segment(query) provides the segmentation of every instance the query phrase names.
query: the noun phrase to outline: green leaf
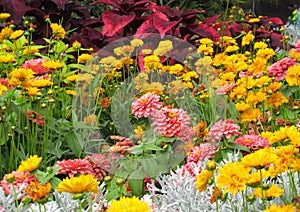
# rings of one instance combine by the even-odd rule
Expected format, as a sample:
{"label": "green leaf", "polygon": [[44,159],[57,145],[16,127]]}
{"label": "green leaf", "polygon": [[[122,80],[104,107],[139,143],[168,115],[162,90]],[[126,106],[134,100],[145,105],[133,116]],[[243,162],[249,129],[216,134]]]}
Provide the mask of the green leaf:
{"label": "green leaf", "polygon": [[59,178],[55,177],[54,177],[49,180],[51,181],[49,181],[53,189],[57,189],[56,188],[61,181]]}
{"label": "green leaf", "polygon": [[230,115],[230,117],[234,120],[235,120],[239,117],[239,113],[236,108],[235,104],[232,102],[228,104],[227,103],[227,107],[229,111]]}
{"label": "green leaf", "polygon": [[80,156],[82,152],[83,146],[82,142],[80,142],[80,141],[76,135],[73,131],[71,131],[66,134],[66,138],[68,145],[68,146],[72,151],[75,155],[76,157],[80,157]]}
{"label": "green leaf", "polygon": [[148,151],[146,150],[153,151],[162,151],[163,149],[158,146],[154,144],[143,144],[139,145],[132,147],[127,150],[132,151],[133,151],[133,154],[138,154],[142,151]]}
{"label": "green leaf", "polygon": [[143,189],[145,173],[144,172],[142,169],[138,169],[129,176],[128,183],[129,186],[132,191],[133,195],[140,196],[143,194]]}
{"label": "green leaf", "polygon": [[229,143],[227,146],[230,148],[240,150],[245,151],[249,153],[250,153],[250,151],[247,147],[237,144],[233,143]]}
{"label": "green leaf", "polygon": [[56,45],[54,46],[54,50],[57,54],[61,54],[64,50],[68,48],[68,44],[67,46],[64,42],[60,41],[58,41]]}

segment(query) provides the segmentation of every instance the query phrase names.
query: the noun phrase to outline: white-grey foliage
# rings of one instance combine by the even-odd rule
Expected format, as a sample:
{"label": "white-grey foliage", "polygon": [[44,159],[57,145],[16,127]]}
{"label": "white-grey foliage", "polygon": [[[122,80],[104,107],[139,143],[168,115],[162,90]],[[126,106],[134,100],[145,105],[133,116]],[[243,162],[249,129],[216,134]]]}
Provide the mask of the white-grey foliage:
{"label": "white-grey foliage", "polygon": [[35,203],[31,203],[25,206],[21,203],[18,205],[16,205],[16,199],[21,196],[21,192],[26,187],[23,185],[16,191],[11,190],[10,194],[6,195],[0,186],[0,205],[5,212],[17,212],[15,211],[22,212],[64,212],[66,211],[75,212],[79,211],[80,207],[80,201],[84,203],[84,201],[89,203],[87,207],[81,210],[83,212],[98,212],[103,206],[107,204],[105,197],[106,193],[105,192],[105,185],[103,182],[99,187],[99,191],[97,195],[92,200],[91,194],[87,194],[80,200],[74,200],[72,194],[64,192],[60,193],[54,190],[53,196],[53,200],[50,200],[44,204]]}
{"label": "white-grey foliage", "polygon": [[285,26],[284,33],[285,35],[289,36],[289,44],[292,45],[296,45],[298,41],[300,38],[300,25],[298,24],[296,25],[291,23],[287,23]]}

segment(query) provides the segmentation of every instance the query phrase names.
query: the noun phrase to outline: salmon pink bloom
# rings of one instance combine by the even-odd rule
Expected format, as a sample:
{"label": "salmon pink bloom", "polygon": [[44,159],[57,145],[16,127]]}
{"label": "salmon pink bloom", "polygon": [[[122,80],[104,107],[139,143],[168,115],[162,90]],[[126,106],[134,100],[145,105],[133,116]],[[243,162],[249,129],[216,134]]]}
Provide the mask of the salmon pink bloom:
{"label": "salmon pink bloom", "polygon": [[246,147],[252,150],[262,149],[266,147],[270,147],[269,141],[266,139],[260,136],[256,135],[252,134],[254,135],[245,135],[236,139],[234,142],[236,144],[238,144]]}
{"label": "salmon pink bloom", "polygon": [[241,134],[239,125],[235,124],[233,120],[232,119],[228,119],[225,121],[221,120],[215,123],[211,128],[209,132],[208,137],[213,139],[214,140],[221,140],[221,139],[223,135],[228,139],[232,136],[235,136]]}
{"label": "salmon pink bloom", "polygon": [[286,57],[281,60],[278,61],[271,65],[267,72],[269,77],[275,77],[275,80],[278,81],[283,80],[285,77],[287,73],[287,70],[298,62],[293,59]]}
{"label": "salmon pink bloom", "polygon": [[177,137],[182,139],[186,141],[190,140],[194,134],[193,128],[191,126],[190,117],[187,113],[187,112],[182,109],[165,107],[160,110],[155,111],[152,116],[151,118],[153,121],[152,126],[154,127],[154,131],[158,133],[162,136],[169,137]]}
{"label": "salmon pink bloom", "polygon": [[133,101],[132,106],[132,112],[137,118],[141,118],[143,117],[147,118],[148,117],[155,111],[160,108],[161,105],[160,98],[159,96],[153,93],[148,93]]}

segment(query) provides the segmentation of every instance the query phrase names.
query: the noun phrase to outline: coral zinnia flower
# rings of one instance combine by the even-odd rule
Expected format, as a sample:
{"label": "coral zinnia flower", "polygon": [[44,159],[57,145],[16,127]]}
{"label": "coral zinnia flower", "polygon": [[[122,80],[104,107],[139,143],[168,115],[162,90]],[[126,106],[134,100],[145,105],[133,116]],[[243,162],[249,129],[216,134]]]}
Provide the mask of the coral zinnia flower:
{"label": "coral zinnia flower", "polygon": [[89,161],[92,166],[93,170],[92,173],[97,180],[101,180],[106,176],[106,172],[110,172],[111,170],[111,166],[110,162],[104,155],[100,154],[94,154],[90,156],[86,156],[85,159]]}
{"label": "coral zinnia flower", "polygon": [[134,196],[130,198],[128,197],[121,197],[120,200],[113,200],[111,203],[110,208],[106,211],[109,212],[149,212],[151,211],[151,209],[147,203],[138,199],[139,198]]}
{"label": "coral zinnia flower", "polygon": [[149,93],[151,94],[146,94],[137,99],[132,102],[132,112],[136,117],[140,118],[144,117],[146,118],[149,116],[155,111],[160,108],[161,105],[160,98],[159,96],[153,93]]}
{"label": "coral zinnia flower", "polygon": [[48,182],[45,184],[40,184],[36,179],[35,181],[31,181],[29,186],[26,187],[25,190],[28,194],[30,198],[34,201],[36,201],[41,199],[47,196],[52,188],[50,183]]}
{"label": "coral zinnia flower", "polygon": [[154,127],[154,131],[160,134],[161,136],[172,137],[174,136],[182,139],[186,141],[188,141],[194,134],[190,121],[190,117],[187,113],[187,112],[182,109],[165,107],[160,110],[155,111],[152,115],[152,119],[153,121],[152,126]]}
{"label": "coral zinnia flower", "polygon": [[60,192],[66,192],[75,194],[78,193],[87,192],[91,192],[98,193],[98,183],[94,176],[90,174],[86,175],[81,175],[77,177],[73,177],[69,178],[68,177],[59,183],[57,187],[57,191]]}
{"label": "coral zinnia flower", "polygon": [[225,188],[226,193],[227,192],[231,192],[234,196],[238,191],[242,191],[245,190],[247,181],[249,177],[249,174],[250,168],[244,167],[243,164],[236,162],[232,162],[234,163],[228,163],[223,166],[224,167],[219,168],[219,173],[220,173],[217,177],[218,187],[221,188]]}
{"label": "coral zinnia flower", "polygon": [[246,147],[252,150],[255,150],[267,147],[270,147],[268,140],[260,136],[256,135],[245,135],[241,137],[240,137],[233,142],[236,144],[238,144]]}
{"label": "coral zinnia flower", "polygon": [[42,159],[42,157],[38,157],[37,155],[32,155],[34,156],[30,156],[27,160],[23,161],[21,161],[21,163],[18,168],[17,171],[18,172],[29,172],[33,171],[37,169]]}
{"label": "coral zinnia flower", "polygon": [[200,174],[196,177],[196,187],[199,192],[201,192],[205,190],[206,190],[208,181],[213,175],[213,171],[206,170],[202,170]]}
{"label": "coral zinnia flower", "polygon": [[74,175],[78,173],[83,174],[91,174],[93,170],[92,167],[92,166],[88,160],[82,159],[75,159],[73,160],[69,159],[71,160],[66,160],[58,161],[57,164],[61,169],[56,173],[59,174],[67,174],[70,176],[68,177],[73,177]]}
{"label": "coral zinnia flower", "polygon": [[267,148],[267,147],[263,149],[260,149],[252,153],[247,155],[242,158],[241,163],[245,165],[247,167],[255,167],[259,169],[265,167],[265,166],[275,162],[277,159],[278,161],[278,156],[277,156],[272,148]]}

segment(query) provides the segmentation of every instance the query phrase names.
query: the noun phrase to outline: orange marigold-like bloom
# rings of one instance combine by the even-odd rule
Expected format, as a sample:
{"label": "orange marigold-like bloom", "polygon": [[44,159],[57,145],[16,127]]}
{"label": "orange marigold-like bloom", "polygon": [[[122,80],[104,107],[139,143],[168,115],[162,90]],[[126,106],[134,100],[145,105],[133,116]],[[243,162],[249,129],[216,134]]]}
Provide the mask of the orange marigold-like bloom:
{"label": "orange marigold-like bloom", "polygon": [[281,105],[285,103],[288,103],[289,102],[287,98],[279,91],[275,93],[272,93],[272,94],[268,100],[267,99],[267,104],[270,106],[274,106],[272,107],[277,108]]}
{"label": "orange marigold-like bloom", "polygon": [[247,122],[256,121],[261,115],[261,114],[260,110],[255,108],[256,109],[250,109],[241,114],[241,121],[243,122]]}
{"label": "orange marigold-like bloom", "polygon": [[42,199],[47,196],[48,196],[50,191],[52,187],[50,183],[48,181],[46,184],[42,184],[36,180],[35,181],[31,181],[29,185],[25,188],[25,190],[28,194],[30,199],[31,198],[34,202],[35,201]]}

